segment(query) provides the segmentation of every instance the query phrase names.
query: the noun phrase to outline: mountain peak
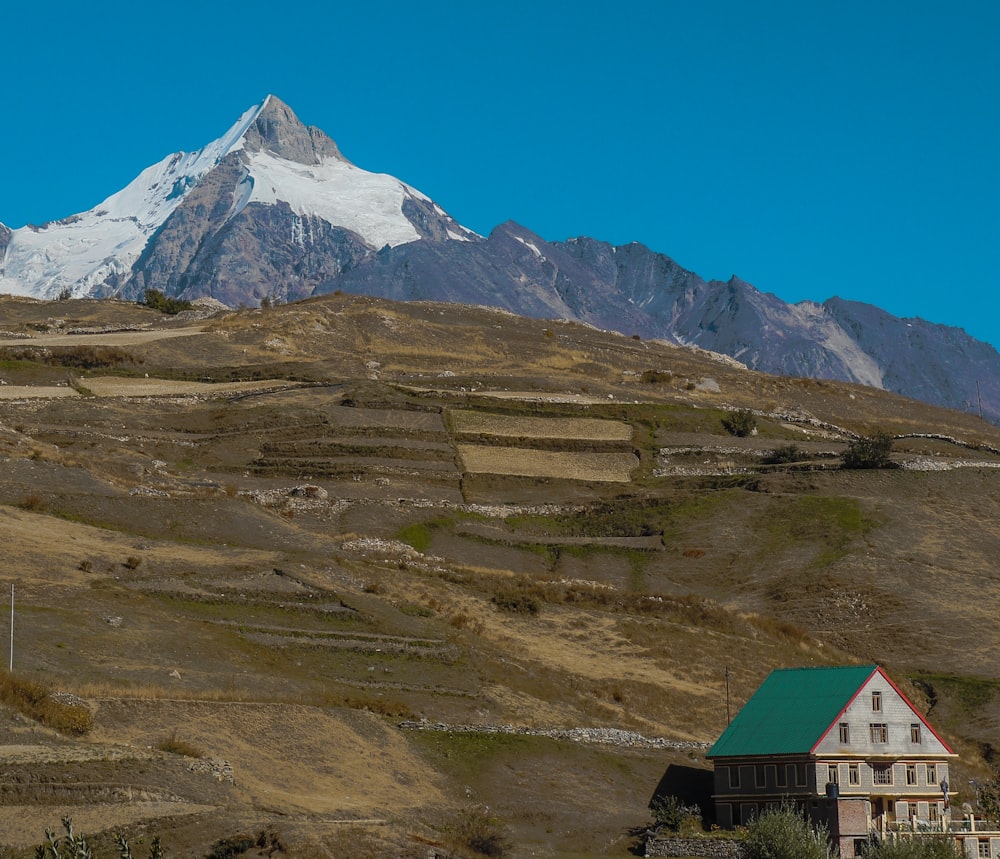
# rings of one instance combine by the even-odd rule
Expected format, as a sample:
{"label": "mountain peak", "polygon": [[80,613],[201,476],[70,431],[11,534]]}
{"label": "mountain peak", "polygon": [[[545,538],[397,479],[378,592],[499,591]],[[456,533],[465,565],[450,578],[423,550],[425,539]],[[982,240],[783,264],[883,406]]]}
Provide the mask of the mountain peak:
{"label": "mountain peak", "polygon": [[335,142],[319,129],[304,125],[285,102],[273,95],[268,95],[260,105],[242,135],[245,148],[252,152],[269,152],[283,159],[309,165],[318,164],[329,157],[346,162]]}

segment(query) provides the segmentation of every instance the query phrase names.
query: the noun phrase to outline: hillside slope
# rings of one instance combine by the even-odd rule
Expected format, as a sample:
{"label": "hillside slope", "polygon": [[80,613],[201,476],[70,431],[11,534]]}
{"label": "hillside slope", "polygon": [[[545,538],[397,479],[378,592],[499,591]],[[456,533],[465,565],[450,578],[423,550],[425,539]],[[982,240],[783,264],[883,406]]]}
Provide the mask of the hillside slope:
{"label": "hillside slope", "polygon": [[[955,786],[983,770],[980,748],[998,737],[997,634],[988,616],[1000,586],[991,564],[1000,540],[1000,430],[973,417],[856,385],[766,376],[710,353],[477,308],[334,295],[280,307],[174,321],[124,302],[0,300],[2,340],[0,530],[12,564],[0,586],[16,588],[15,670],[86,702],[95,725],[82,739],[64,739],[10,711],[4,724],[1,827],[19,851],[67,812],[89,827],[124,826],[135,834],[160,831],[173,855],[203,855],[219,837],[273,835],[287,855],[422,855],[454,838],[455,820],[486,804],[501,821],[515,855],[627,855],[630,829],[648,820],[646,804],[666,769],[704,771],[703,749],[726,724],[726,669],[734,705],[743,702],[772,667],[877,660],[886,666],[963,754]],[[839,458],[854,437],[877,426],[894,434],[894,471],[844,471]],[[743,439],[726,434],[721,419],[737,407],[754,410],[759,432]],[[519,733],[469,733],[463,726],[503,726]],[[766,464],[773,450],[792,446],[783,464]],[[131,328],[87,335],[59,331]]]}

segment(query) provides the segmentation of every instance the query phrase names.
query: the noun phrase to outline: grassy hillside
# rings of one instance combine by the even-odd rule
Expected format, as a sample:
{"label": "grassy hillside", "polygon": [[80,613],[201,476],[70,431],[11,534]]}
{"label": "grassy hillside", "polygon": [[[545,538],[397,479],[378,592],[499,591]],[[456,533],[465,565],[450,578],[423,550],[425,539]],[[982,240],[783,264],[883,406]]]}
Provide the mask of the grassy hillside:
{"label": "grassy hillside", "polygon": [[[954,787],[983,772],[1000,728],[999,632],[989,619],[998,596],[1000,430],[980,420],[854,385],[753,374],[729,359],[559,323],[541,323],[485,310],[333,296],[207,319],[169,317],[119,302],[0,300],[0,496],[0,535],[7,550],[0,595],[15,587],[15,680],[33,680],[88,714],[88,731],[58,734],[11,692],[0,720],[0,841],[20,856],[67,812],[88,832],[124,826],[137,837],[159,831],[171,855],[205,856],[219,838],[258,839],[295,856],[426,855],[430,846],[453,847],[470,826],[498,826],[513,855],[627,855],[631,830],[649,820],[646,804],[666,770],[705,769],[704,748],[726,724],[726,669],[731,707],[738,707],[773,667],[875,660],[883,664],[963,755]],[[892,470],[843,470],[840,458],[855,437],[878,428],[895,435]],[[580,728],[619,729],[678,744],[623,746],[543,732]],[[736,438],[722,424],[737,408],[753,411],[757,433]],[[471,725],[531,729],[533,733],[481,734],[456,729]]]}

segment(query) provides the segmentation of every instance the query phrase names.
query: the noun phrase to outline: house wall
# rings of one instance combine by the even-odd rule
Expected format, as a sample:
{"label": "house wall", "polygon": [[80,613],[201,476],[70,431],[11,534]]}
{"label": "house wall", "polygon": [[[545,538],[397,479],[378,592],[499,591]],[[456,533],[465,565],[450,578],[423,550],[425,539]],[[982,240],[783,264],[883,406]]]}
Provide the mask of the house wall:
{"label": "house wall", "polygon": [[[885,761],[891,777],[891,784],[875,784],[875,772],[871,763],[864,760],[847,760],[828,758],[816,762],[813,778],[821,788],[820,793],[825,793],[825,786],[829,779],[829,769],[831,765],[837,767],[838,791],[841,796],[864,796],[886,794],[905,797],[908,801],[931,801],[943,799],[941,791],[942,782],[950,777],[947,760],[925,760],[909,759],[893,762]],[[858,784],[850,784],[850,765],[857,765]],[[914,766],[915,784],[907,784],[907,766]],[[935,771],[933,781],[928,778],[929,766]]]}
{"label": "house wall", "polygon": [[[952,755],[923,719],[880,673],[875,672],[813,751],[818,756],[854,756],[877,755],[927,757]],[[872,725],[886,725],[886,741],[881,743],[877,730],[873,738]],[[847,724],[849,735],[847,743],[841,743],[839,727],[841,723]],[[914,742],[910,732],[913,725],[919,726],[919,742]],[[879,693],[880,710],[873,709],[873,695]]]}

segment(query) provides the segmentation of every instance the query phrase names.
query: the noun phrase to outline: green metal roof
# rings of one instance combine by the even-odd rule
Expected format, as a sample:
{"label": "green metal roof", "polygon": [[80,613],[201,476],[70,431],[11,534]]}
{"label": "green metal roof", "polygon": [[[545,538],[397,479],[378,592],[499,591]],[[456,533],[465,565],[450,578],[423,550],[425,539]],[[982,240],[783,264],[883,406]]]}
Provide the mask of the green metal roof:
{"label": "green metal roof", "polygon": [[739,712],[709,751],[707,757],[738,757],[756,755],[804,754],[810,751],[877,668],[876,664],[861,666],[780,669],[773,671]]}

